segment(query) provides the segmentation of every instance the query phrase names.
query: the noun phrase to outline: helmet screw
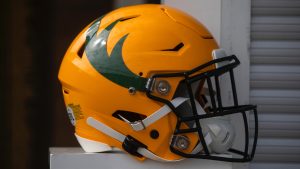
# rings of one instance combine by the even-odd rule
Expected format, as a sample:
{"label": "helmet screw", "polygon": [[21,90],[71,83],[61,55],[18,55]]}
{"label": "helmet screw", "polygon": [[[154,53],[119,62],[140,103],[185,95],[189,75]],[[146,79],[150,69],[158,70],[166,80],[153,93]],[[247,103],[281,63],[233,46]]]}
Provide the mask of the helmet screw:
{"label": "helmet screw", "polygon": [[158,81],[158,83],[156,87],[156,90],[162,95],[167,95],[169,92],[171,88],[170,84],[166,81],[164,80],[160,80],[162,81]]}
{"label": "helmet screw", "polygon": [[136,93],[136,89],[133,87],[129,87],[128,92],[132,95],[134,95]]}
{"label": "helmet screw", "polygon": [[177,149],[181,150],[185,150],[189,147],[190,143],[189,139],[188,138],[188,137],[181,135],[177,136],[175,138],[175,145]]}

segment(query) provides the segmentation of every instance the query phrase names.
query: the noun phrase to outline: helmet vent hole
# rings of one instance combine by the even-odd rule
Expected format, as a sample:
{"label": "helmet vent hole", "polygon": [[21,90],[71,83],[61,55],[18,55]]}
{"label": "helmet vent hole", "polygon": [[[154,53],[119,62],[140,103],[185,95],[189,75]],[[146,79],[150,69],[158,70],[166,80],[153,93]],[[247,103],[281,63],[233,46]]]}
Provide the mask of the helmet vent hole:
{"label": "helmet vent hole", "polygon": [[132,15],[134,16],[130,16],[119,19],[119,21],[124,22],[125,21],[139,17],[141,15]]}
{"label": "helmet vent hole", "polygon": [[139,76],[143,76],[143,72],[139,72]]}
{"label": "helmet vent hole", "polygon": [[201,37],[204,39],[215,39],[210,35],[205,35],[207,36],[202,35]]}
{"label": "helmet vent hole", "polygon": [[80,58],[82,58],[85,48],[85,44],[83,44],[78,51],[77,54]]}
{"label": "helmet vent hole", "polygon": [[65,90],[63,90],[64,95],[65,94],[69,94],[69,91]]}
{"label": "helmet vent hole", "polygon": [[129,120],[127,121],[133,122],[145,119],[147,116],[137,113],[128,111],[118,110],[112,114],[112,116],[120,120],[124,121],[124,119]]}
{"label": "helmet vent hole", "polygon": [[184,44],[182,42],[180,43],[173,48],[169,49],[164,49],[160,51],[172,51],[176,52],[180,50],[180,49],[184,47]]}

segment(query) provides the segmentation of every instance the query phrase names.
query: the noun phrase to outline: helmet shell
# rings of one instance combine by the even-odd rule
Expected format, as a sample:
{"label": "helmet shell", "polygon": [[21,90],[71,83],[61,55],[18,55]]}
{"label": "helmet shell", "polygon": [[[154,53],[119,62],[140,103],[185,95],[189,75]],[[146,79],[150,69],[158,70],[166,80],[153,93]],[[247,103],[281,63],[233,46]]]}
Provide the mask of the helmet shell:
{"label": "helmet shell", "polygon": [[[117,80],[113,80],[104,74],[102,70],[112,74],[117,72],[119,64],[106,64],[105,67],[97,68],[91,59],[93,52],[87,51],[88,43],[102,38],[101,33],[111,27],[105,40],[104,49],[109,59],[115,51],[120,39],[124,39],[118,52],[118,57],[126,67],[126,71],[130,71],[134,77],[145,79],[149,78],[153,74],[162,73],[187,71],[212,60],[212,50],[218,48],[217,44],[205,27],[195,19],[185,13],[173,8],[162,5],[138,5],[118,9],[109,13],[90,24],[79,33],[70,46],[65,55],[61,65],[58,77],[62,85],[63,94],[66,106],[72,109],[76,134],[81,137],[122,149],[122,143],[102,133],[88,125],[86,121],[88,117],[92,117],[104,123],[119,132],[125,135],[129,135],[146,145],[148,149],[158,156],[170,160],[180,159],[181,157],[173,153],[169,150],[169,146],[175,127],[177,120],[175,113],[170,113],[145,129],[141,131],[135,131],[125,122],[113,116],[115,112],[121,111],[138,113],[144,117],[149,116],[163,106],[162,103],[149,99],[144,91],[138,89],[134,94],[130,94],[127,86]],[[170,90],[168,94],[160,96],[171,101],[178,85],[182,78],[176,78],[168,78],[167,80],[170,85]],[[190,138],[191,145],[186,151],[190,153],[198,141],[197,135],[191,134],[185,136]],[[154,130],[159,131],[159,137],[154,139],[150,133]],[[96,23],[94,35],[89,37],[91,28]]]}

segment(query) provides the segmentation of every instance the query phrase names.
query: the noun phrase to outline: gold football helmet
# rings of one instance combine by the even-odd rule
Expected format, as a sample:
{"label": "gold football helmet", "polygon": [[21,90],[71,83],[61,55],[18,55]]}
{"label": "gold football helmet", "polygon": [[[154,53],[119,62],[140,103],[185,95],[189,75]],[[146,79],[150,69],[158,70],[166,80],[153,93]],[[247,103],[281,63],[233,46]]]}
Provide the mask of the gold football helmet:
{"label": "gold football helmet", "polygon": [[[176,161],[186,158],[197,158],[227,161],[243,162],[252,160],[255,151],[257,136],[257,118],[256,107],[252,105],[238,105],[238,101],[234,81],[233,69],[240,63],[235,55],[227,56],[217,45],[215,40],[203,25],[190,16],[176,9],[162,5],[139,5],[117,9],[95,20],[78,35],[65,54],[59,73],[64,98],[70,120],[75,127],[75,135],[84,150],[88,152],[99,152],[108,151],[114,148],[122,149],[140,160],[147,158],[160,161]],[[222,102],[219,77],[229,73],[231,82],[234,104],[225,107]],[[244,124],[244,143],[241,150],[234,147],[238,134],[232,123],[230,116],[238,116]],[[249,135],[246,111],[252,111],[255,119],[254,143],[249,147]]]}

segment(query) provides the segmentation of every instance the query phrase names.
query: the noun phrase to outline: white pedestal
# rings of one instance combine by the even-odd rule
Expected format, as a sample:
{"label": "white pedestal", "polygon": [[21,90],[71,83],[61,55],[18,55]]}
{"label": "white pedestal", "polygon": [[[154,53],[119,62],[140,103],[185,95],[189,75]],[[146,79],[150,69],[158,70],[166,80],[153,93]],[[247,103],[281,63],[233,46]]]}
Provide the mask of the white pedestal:
{"label": "white pedestal", "polygon": [[146,160],[143,162],[138,161],[128,155],[124,153],[119,151],[106,153],[86,153],[80,148],[50,148],[49,157],[50,169],[232,169],[232,163],[208,160],[190,159],[186,159],[182,161],[178,162],[169,162],[171,163],[158,162],[151,160]]}

